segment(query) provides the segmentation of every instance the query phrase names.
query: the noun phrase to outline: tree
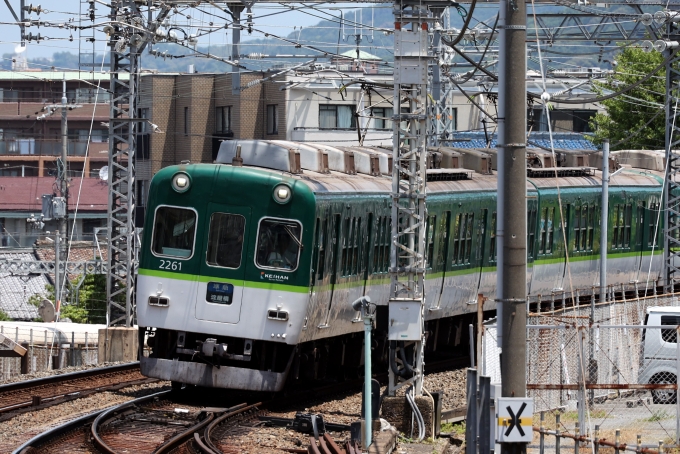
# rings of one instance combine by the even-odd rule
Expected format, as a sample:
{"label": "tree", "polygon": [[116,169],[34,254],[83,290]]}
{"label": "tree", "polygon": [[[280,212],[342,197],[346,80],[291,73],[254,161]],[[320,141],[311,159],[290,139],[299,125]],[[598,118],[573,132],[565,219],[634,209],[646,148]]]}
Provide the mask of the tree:
{"label": "tree", "polygon": [[[608,138],[612,144],[612,149],[663,149],[665,145],[665,116],[663,111],[666,100],[665,93],[665,69],[661,69],[650,78],[626,93],[600,102],[606,108],[606,114],[599,113],[589,122],[595,136],[593,140],[598,144]],[[647,53],[638,48],[627,47],[618,56],[616,70],[603,87],[613,91],[618,91],[638,81],[650,73],[664,61],[663,54],[655,51]],[[650,125],[644,125],[651,120]]]}
{"label": "tree", "polygon": [[[60,318],[67,318],[76,323],[106,323],[106,275],[94,274],[87,274],[79,290],[77,303],[73,301],[69,304],[62,304]],[[46,285],[46,291],[44,295],[34,295],[29,298],[29,303],[39,306],[43,298],[47,298],[51,301],[55,301],[54,285]]]}

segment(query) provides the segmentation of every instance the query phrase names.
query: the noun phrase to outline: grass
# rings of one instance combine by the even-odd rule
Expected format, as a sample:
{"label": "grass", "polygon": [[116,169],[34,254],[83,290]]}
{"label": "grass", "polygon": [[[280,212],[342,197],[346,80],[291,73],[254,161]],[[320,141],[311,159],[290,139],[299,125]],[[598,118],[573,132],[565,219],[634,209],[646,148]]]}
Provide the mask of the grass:
{"label": "grass", "polygon": [[645,419],[645,421],[654,422],[675,418],[673,417],[675,416],[663,410],[656,410],[650,417]]}
{"label": "grass", "polygon": [[456,424],[452,423],[443,423],[441,426],[441,433],[451,433],[457,436],[465,436],[465,421]]}

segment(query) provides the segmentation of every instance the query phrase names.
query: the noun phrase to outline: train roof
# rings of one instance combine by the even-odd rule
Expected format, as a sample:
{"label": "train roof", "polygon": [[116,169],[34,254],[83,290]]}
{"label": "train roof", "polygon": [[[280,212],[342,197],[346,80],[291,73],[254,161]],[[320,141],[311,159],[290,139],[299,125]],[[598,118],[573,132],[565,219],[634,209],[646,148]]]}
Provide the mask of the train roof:
{"label": "train roof", "polygon": [[[221,145],[215,163],[281,171],[307,184],[314,193],[390,193],[392,188],[391,170],[393,166],[391,149],[384,147],[335,146],[319,143],[304,143],[278,140],[226,140]],[[428,147],[427,193],[495,191],[497,187],[496,149],[467,149],[444,147]],[[602,162],[602,152],[573,151],[559,155],[533,148],[527,152],[528,191],[554,188],[601,187],[601,171],[587,165],[591,161],[598,164]],[[610,179],[610,186],[659,187],[663,180],[663,169],[657,170],[660,163],[658,152],[644,152],[634,153],[630,151],[624,153],[616,153],[610,157],[610,172],[622,168],[618,157],[626,157],[624,168]],[[643,169],[633,167],[636,163],[646,164]],[[554,166],[555,160],[564,166]]]}

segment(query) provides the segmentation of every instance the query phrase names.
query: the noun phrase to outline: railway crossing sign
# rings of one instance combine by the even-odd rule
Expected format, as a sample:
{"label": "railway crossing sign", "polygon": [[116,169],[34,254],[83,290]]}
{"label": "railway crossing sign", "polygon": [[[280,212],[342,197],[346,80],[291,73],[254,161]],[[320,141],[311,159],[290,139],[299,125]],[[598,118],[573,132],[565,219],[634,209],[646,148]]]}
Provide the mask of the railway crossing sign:
{"label": "railway crossing sign", "polygon": [[533,437],[532,417],[533,415],[533,398],[517,398],[499,397],[497,401],[497,421],[496,440],[500,443],[527,443],[531,441]]}

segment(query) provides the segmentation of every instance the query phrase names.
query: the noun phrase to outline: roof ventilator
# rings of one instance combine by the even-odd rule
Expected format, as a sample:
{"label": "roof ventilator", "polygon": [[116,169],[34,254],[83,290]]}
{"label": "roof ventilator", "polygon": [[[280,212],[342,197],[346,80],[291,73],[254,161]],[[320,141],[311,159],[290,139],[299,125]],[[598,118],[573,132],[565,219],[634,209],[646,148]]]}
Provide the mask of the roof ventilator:
{"label": "roof ventilator", "polygon": [[527,168],[527,177],[532,178],[554,178],[555,176],[560,177],[585,177],[594,176],[596,169],[589,167],[559,167],[557,168]]}
{"label": "roof ventilator", "polygon": [[463,169],[427,169],[426,172],[427,178],[427,182],[442,181],[451,181],[468,180],[472,180],[473,174],[473,170]]}

